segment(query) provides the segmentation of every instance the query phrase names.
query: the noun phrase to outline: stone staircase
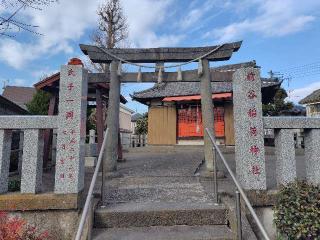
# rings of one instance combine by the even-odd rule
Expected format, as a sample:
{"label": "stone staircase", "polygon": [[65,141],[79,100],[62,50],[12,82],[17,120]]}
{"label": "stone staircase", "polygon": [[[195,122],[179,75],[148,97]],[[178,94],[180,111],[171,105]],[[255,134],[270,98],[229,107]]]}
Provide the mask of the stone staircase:
{"label": "stone staircase", "polygon": [[122,176],[107,180],[107,207],[98,206],[95,211],[92,236],[92,240],[150,240],[211,240],[234,239],[234,234],[228,226],[229,209],[223,205],[215,206],[211,197],[212,189],[206,191],[200,182],[199,177],[194,175],[194,171],[199,165],[203,158],[202,150],[197,148],[190,150],[183,148],[171,150],[165,147],[166,153],[158,150],[132,151],[126,154],[127,161],[118,165],[118,171]]}
{"label": "stone staircase", "polygon": [[96,209],[94,220],[93,239],[96,240],[108,239],[113,240],[142,240],[146,239],[167,240],[204,240],[233,239],[233,234],[227,225],[227,209],[224,205],[216,206],[210,203],[203,203],[199,204],[191,203],[159,203],[154,202],[150,203],[127,203],[112,205],[105,208],[100,207]]}

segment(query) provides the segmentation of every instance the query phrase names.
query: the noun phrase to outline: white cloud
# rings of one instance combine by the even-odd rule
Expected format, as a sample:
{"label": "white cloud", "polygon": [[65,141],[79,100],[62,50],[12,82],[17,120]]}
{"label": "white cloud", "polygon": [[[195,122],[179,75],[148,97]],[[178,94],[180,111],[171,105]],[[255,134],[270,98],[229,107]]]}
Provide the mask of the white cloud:
{"label": "white cloud", "polygon": [[155,31],[159,27],[164,26],[164,29],[169,23],[167,17],[170,11],[171,11],[170,7],[174,0],[164,0],[160,1],[152,0],[122,0],[125,14],[127,15],[127,19],[129,24],[129,36],[130,40],[134,47],[152,47],[171,46],[175,45],[182,40],[183,36],[175,34],[160,34]]}
{"label": "white cloud", "polygon": [[41,11],[30,9],[23,11],[20,16],[28,20],[33,25],[40,26],[37,30],[43,34],[43,36],[36,37],[31,40],[20,41],[13,39],[6,39],[4,38],[0,40],[0,60],[17,69],[21,68],[30,61],[45,55],[59,54],[60,52],[71,53],[73,50],[69,43],[72,41],[77,42],[87,29],[95,24],[97,18],[96,9],[99,1],[97,0],[92,1],[84,0],[71,1],[65,0],[61,0],[57,3],[53,3]]}
{"label": "white cloud", "polygon": [[230,1],[222,0],[209,0],[205,1],[201,0],[193,0],[189,5],[189,10],[185,16],[178,22],[178,26],[182,31],[188,30],[188,32],[192,32],[195,30],[197,30],[202,27],[209,21],[221,14],[224,10],[228,8],[229,2]]}
{"label": "white cloud", "polygon": [[15,86],[26,86],[26,81],[23,79],[14,79],[13,84]]}
{"label": "white cloud", "polygon": [[[230,24],[221,28],[215,29],[206,33],[205,37],[212,37],[216,39],[220,42],[223,42],[243,38],[246,34],[255,33],[268,37],[273,36],[282,36],[301,31],[311,22],[315,20],[315,16],[311,13],[320,7],[320,2],[316,0],[305,0],[302,7],[300,1],[294,0],[284,0],[280,1],[274,0],[259,1],[255,0],[250,0],[245,2],[247,4],[251,1],[256,11],[253,17],[248,17],[242,20]],[[234,9],[240,3],[234,3],[233,5]]]}
{"label": "white cloud", "polygon": [[[25,40],[19,41],[16,39],[0,39],[0,60],[17,69],[24,67],[27,63],[45,56],[49,56],[61,53],[73,54],[73,50],[70,43],[79,43],[80,38],[84,36],[86,30],[95,28],[97,25],[97,9],[102,0],[59,0],[57,4],[52,4],[41,11],[31,9],[21,12],[20,16],[28,19],[31,24],[40,26],[38,30],[45,36],[34,37],[32,40]],[[163,25],[168,23],[166,17],[170,10],[170,6],[174,0],[164,0],[160,1],[154,0],[122,0],[125,14],[127,15],[129,27],[129,39],[133,46],[138,47],[154,47],[174,45],[181,41],[184,36],[173,34],[160,34],[155,30]]]}
{"label": "white cloud", "polygon": [[320,82],[315,82],[310,84],[305,87],[301,88],[299,88],[292,90],[287,94],[289,95],[288,100],[297,103],[303,98],[310,94],[314,91],[320,89]]}

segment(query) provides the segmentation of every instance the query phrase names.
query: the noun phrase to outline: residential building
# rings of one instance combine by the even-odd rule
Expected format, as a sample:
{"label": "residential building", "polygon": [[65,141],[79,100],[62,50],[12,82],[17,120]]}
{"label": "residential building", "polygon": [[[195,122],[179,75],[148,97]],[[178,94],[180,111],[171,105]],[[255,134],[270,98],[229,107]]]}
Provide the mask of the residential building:
{"label": "residential building", "polygon": [[36,89],[33,87],[12,86],[11,86],[6,86],[3,91],[2,96],[18,105],[22,108],[26,110],[27,110],[26,104],[30,102],[32,100],[33,96],[36,92]]}
{"label": "residential building", "polygon": [[309,117],[320,117],[320,89],[313,91],[312,93],[301,100],[300,101],[299,103],[305,105],[306,107],[306,115]]}

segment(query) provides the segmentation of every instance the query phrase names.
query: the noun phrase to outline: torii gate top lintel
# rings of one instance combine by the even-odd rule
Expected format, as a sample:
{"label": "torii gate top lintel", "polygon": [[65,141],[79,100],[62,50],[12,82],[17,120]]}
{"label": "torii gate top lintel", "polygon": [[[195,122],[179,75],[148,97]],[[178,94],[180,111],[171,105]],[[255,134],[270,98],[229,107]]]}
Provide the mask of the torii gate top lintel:
{"label": "torii gate top lintel", "polygon": [[[92,62],[97,63],[109,63],[114,60],[118,60],[113,57],[114,56],[120,58],[133,63],[145,63],[168,62],[183,62],[190,61],[201,56],[205,55],[207,56],[203,57],[209,61],[220,61],[229,60],[234,52],[238,51],[241,46],[242,41],[230,43],[214,46],[201,47],[175,48],[172,47],[168,48],[116,48],[110,49],[104,48],[104,50],[101,48],[96,46],[80,44],[81,51],[90,58]],[[206,54],[215,49],[218,49],[210,54],[206,55]]]}

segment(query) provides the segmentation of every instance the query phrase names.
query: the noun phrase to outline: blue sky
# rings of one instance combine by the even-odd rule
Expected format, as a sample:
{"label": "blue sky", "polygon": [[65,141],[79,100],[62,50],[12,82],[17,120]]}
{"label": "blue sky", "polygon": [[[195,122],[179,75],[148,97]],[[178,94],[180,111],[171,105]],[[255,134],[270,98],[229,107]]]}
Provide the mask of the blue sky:
{"label": "blue sky", "polygon": [[[320,0],[314,0],[263,0],[195,0],[191,1],[181,0],[121,0],[129,27],[129,38],[127,43],[132,47],[195,46],[202,46],[213,45],[233,41],[243,40],[243,46],[229,61],[210,64],[214,66],[256,60],[257,64],[262,67],[262,76],[267,76],[270,70],[293,76],[289,85],[285,81],[283,85],[290,93],[290,100],[296,102],[314,90],[320,88],[320,50],[319,46],[320,38]],[[39,36],[22,32],[15,33],[15,38],[0,37],[0,81],[9,80],[9,85],[29,86],[38,81],[41,76],[46,75],[59,71],[60,65],[64,64],[72,57],[79,57],[85,60],[85,56],[81,53],[78,43],[90,43],[89,35],[97,27],[97,19],[96,10],[102,0],[59,0],[59,2],[46,7],[41,11],[30,9],[22,11],[18,17],[40,26],[39,30],[44,36]],[[146,111],[146,107],[130,100],[128,95],[151,86],[153,84],[126,84],[122,89],[122,93],[130,102],[126,105],[136,111],[141,112]],[[0,6],[0,14],[5,14],[6,9]],[[196,67],[191,64],[184,69]]]}

